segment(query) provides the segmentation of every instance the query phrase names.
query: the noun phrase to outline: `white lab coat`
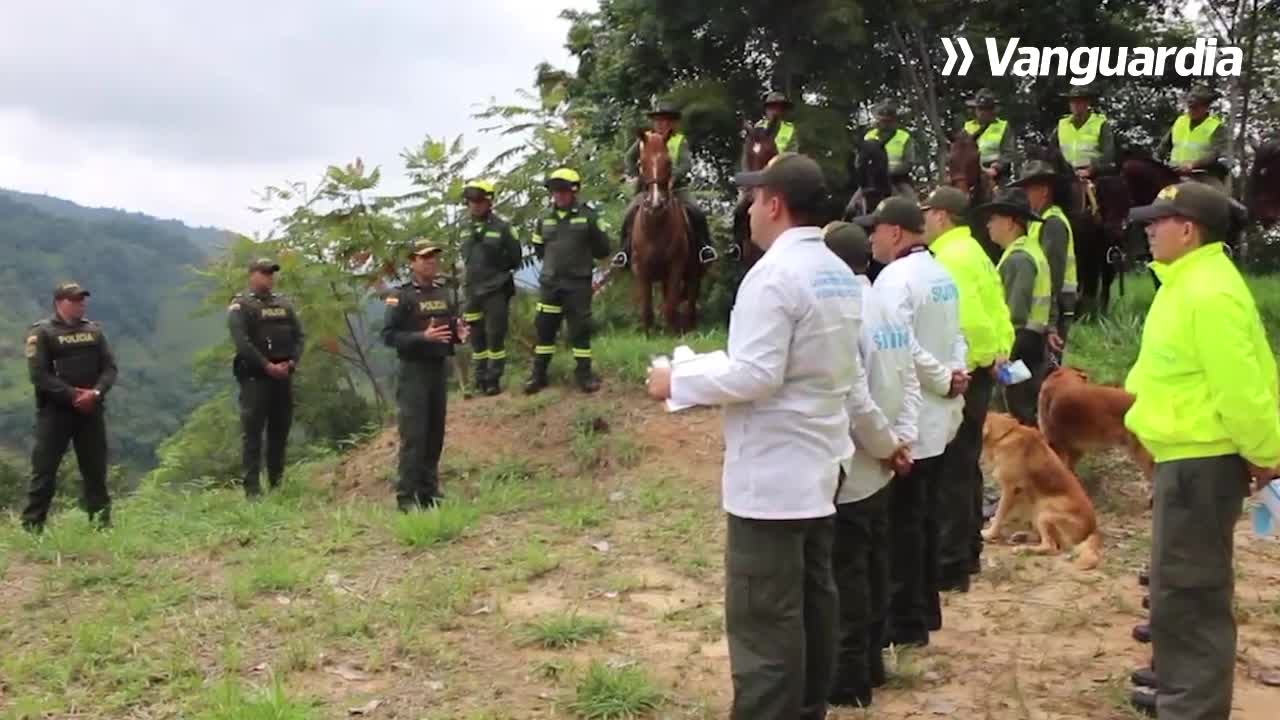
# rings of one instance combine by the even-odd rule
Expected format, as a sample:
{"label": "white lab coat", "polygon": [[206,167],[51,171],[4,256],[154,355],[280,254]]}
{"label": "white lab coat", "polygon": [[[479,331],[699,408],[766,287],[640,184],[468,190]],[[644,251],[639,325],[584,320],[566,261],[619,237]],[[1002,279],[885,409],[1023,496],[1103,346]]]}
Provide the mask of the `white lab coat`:
{"label": "white lab coat", "polygon": [[729,364],[724,369],[683,372],[677,366],[672,373],[671,396],[677,404],[724,405],[725,458],[722,476],[723,507],[727,513],[744,518],[772,520],[826,517],[833,514],[839,470],[846,469],[853,454],[849,407],[853,407],[872,436],[879,427],[879,443],[893,445],[888,421],[871,400],[858,351],[862,287],[848,267],[825,246],[817,227],[799,227],[785,231],[743,279],[731,317],[728,348]]}
{"label": "white lab coat", "polygon": [[925,459],[941,455],[958,430],[963,414],[963,396],[948,399],[952,370],[967,370],[967,348],[959,323],[959,294],[952,276],[927,250],[922,247],[886,266],[877,277],[875,285],[880,296],[913,329],[915,362],[923,397],[919,418],[918,436],[911,449],[913,459]]}
{"label": "white lab coat", "polygon": [[[863,285],[863,327],[861,335],[860,356],[865,366],[871,397],[886,417],[891,419],[893,434],[897,443],[910,443],[916,440],[918,416],[923,401],[915,364],[912,329],[879,296],[878,284],[873,288],[865,275],[857,278]],[[892,453],[874,452],[864,441],[859,427],[852,429],[855,445],[855,451],[848,475],[838,494],[837,504],[856,502],[871,496],[886,486],[892,478],[894,472],[881,462]]]}

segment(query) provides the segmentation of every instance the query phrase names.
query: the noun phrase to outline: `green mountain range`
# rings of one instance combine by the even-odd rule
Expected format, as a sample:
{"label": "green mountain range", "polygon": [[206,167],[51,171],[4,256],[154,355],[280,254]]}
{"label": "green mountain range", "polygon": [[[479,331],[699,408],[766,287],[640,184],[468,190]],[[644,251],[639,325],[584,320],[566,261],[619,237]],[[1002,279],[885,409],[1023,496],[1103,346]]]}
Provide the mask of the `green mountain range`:
{"label": "green mountain range", "polygon": [[190,228],[183,223],[120,210],[83,207],[59,198],[0,190],[0,311],[0,451],[24,456],[30,450],[34,403],[22,349],[29,324],[52,313],[52,288],[59,282],[73,279],[91,290],[87,316],[103,325],[120,364],[120,378],[107,403],[113,463],[138,471],[152,467],[156,446],[176,429],[202,398],[192,378],[192,363],[198,352],[222,339],[224,331],[221,316],[191,316],[207,292],[193,270],[225,244],[230,233],[213,228]]}

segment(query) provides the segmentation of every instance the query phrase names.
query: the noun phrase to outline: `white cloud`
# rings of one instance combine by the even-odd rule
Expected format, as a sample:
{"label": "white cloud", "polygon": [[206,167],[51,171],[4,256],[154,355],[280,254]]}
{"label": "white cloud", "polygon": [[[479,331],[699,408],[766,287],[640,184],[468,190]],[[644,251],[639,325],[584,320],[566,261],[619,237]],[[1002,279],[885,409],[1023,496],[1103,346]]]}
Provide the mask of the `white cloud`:
{"label": "white cloud", "polygon": [[597,0],[455,2],[451,0],[362,2],[358,0],[224,0],[220,2],[137,0],[126,4],[104,0],[47,0],[37,3],[11,3],[0,26],[0,186],[61,196],[83,204],[119,207],[246,231],[264,230],[264,220],[248,211],[256,189],[287,180],[314,180],[326,165],[360,157],[395,171],[400,150],[416,144],[427,134],[443,138],[465,133],[469,144],[495,150],[494,140],[477,134],[480,124],[469,116],[491,96],[510,99],[515,89],[529,86],[539,60],[563,66],[572,62],[563,46],[568,24],[557,16],[564,7],[591,9]]}

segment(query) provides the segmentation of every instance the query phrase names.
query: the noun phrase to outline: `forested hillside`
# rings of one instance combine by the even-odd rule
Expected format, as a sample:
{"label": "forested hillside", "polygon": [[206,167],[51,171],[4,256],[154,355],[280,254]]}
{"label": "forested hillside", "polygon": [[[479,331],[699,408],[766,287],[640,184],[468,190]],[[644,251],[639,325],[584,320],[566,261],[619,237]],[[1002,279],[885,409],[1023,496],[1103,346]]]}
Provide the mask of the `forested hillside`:
{"label": "forested hillside", "polygon": [[157,444],[174,431],[199,400],[192,378],[192,362],[197,352],[221,339],[221,318],[213,316],[191,317],[208,291],[193,271],[224,243],[225,232],[212,229],[191,229],[180,223],[117,210],[85,208],[57,198],[0,191],[0,318],[0,450],[6,450],[25,473],[25,453],[30,447],[33,402],[22,347],[27,326],[51,312],[51,290],[57,282],[73,278],[93,291],[87,316],[103,324],[121,365],[120,380],[108,403],[114,462],[139,470],[152,466]]}

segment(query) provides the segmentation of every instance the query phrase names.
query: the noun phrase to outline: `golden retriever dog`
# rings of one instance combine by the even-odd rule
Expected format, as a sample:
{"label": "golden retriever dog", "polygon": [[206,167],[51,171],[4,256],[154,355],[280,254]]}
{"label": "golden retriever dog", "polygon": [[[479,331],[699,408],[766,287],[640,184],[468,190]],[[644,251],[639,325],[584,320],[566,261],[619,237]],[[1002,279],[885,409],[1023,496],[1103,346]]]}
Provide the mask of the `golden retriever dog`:
{"label": "golden retriever dog", "polygon": [[1073,473],[1079,460],[1085,453],[1112,448],[1123,448],[1143,473],[1149,488],[1154,468],[1153,458],[1124,424],[1124,416],[1134,402],[1134,396],[1120,388],[1090,383],[1087,374],[1075,368],[1059,367],[1049,374],[1043,382],[1038,399],[1038,425],[1048,443]]}
{"label": "golden retriever dog", "polygon": [[1002,527],[1015,512],[1029,511],[1031,523],[1041,539],[1038,546],[1021,546],[1014,551],[1038,554],[1054,554],[1079,546],[1075,567],[1086,570],[1095,568],[1101,561],[1101,539],[1093,506],[1078,479],[1050,448],[1039,430],[1024,426],[1007,413],[989,413],[983,428],[982,458],[992,469],[1001,491],[998,507],[989,527],[981,532],[984,540],[995,542],[999,538]]}

